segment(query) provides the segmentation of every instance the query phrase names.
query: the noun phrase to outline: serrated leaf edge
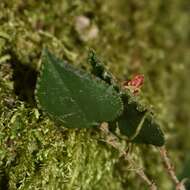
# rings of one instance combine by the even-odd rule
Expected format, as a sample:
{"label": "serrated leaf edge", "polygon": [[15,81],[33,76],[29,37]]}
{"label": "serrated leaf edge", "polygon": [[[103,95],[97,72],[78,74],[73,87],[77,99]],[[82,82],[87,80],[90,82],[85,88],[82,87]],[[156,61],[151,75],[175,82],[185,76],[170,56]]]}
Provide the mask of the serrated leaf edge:
{"label": "serrated leaf edge", "polygon": [[[45,65],[44,61],[43,61],[47,56],[47,54],[54,55],[52,54],[45,48],[42,52],[41,60],[41,64],[39,72],[37,79],[36,86],[34,93],[36,102],[37,103],[37,107],[42,110],[52,118],[56,118],[55,119],[60,121],[64,123],[60,118],[53,115],[46,110],[42,107],[38,98],[37,93],[40,86],[41,79],[44,71]],[[81,69],[76,68],[72,65],[71,65],[66,62],[64,64],[70,69],[71,67],[71,71],[80,76],[84,77],[88,79],[94,80],[101,85],[102,85],[102,83],[107,87],[109,88],[111,86],[115,92],[115,96],[117,93],[114,88],[110,85],[106,83],[106,82],[95,76],[90,74],[91,73],[86,72]],[[117,111],[116,115],[117,115],[114,119],[109,121],[110,122],[114,121],[115,120],[123,113],[124,107],[123,102],[121,98],[118,93],[118,100],[121,105],[121,109]],[[57,60],[62,62],[64,61],[55,56]]]}

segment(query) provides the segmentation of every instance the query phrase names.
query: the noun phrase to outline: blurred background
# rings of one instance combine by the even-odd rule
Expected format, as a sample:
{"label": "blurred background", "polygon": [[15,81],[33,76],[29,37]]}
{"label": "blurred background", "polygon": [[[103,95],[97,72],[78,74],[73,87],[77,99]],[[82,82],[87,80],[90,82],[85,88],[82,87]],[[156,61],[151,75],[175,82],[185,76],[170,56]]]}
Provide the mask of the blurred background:
{"label": "blurred background", "polygon": [[[58,130],[53,122],[37,109],[34,97],[35,82],[40,65],[40,58],[42,49],[45,45],[58,56],[82,67],[86,62],[89,48],[93,48],[109,70],[120,81],[128,79],[136,73],[144,74],[145,80],[140,96],[143,101],[149,104],[155,112],[165,134],[167,151],[175,167],[176,173],[180,179],[190,177],[190,86],[189,82],[190,72],[190,1],[184,0],[96,0],[26,0],[0,0],[0,7],[0,147],[0,189],[4,190],[25,189],[38,189],[97,190],[102,189],[117,190],[148,189],[147,185],[130,170],[126,161],[119,157],[117,152],[111,147],[102,143],[98,132],[93,130]],[[162,164],[158,151],[155,147],[142,145],[134,145],[131,155],[139,167],[143,167],[147,175],[158,185],[159,189],[166,190],[174,188]]]}

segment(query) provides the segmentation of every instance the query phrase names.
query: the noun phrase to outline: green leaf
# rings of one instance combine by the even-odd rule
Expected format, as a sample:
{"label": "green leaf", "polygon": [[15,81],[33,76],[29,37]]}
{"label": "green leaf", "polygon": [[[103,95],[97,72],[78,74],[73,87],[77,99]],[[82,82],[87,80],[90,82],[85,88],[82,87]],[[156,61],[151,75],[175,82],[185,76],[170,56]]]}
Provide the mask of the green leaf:
{"label": "green leaf", "polygon": [[119,87],[114,76],[113,76],[111,72],[108,71],[105,67],[105,66],[96,55],[96,54],[94,50],[90,50],[88,57],[88,63],[90,64],[91,68],[91,73],[107,83],[107,84],[112,85],[117,92],[119,92]]}
{"label": "green leaf", "polygon": [[117,123],[118,121],[118,126],[122,134],[126,135],[129,139],[131,141],[137,143],[150,144],[158,146],[162,146],[164,143],[164,136],[158,124],[155,120],[152,115],[148,110],[144,108],[135,101],[131,100],[129,96],[125,96],[123,102],[124,100],[124,111],[122,115],[118,118]]}
{"label": "green leaf", "polygon": [[121,99],[112,86],[107,84],[99,79],[83,71],[76,68],[70,64],[60,60],[46,50],[44,50],[42,58],[42,66],[41,73],[37,81],[36,96],[37,101],[41,108],[57,119],[63,123],[65,127],[80,128],[91,127],[100,123],[104,121],[112,121],[118,117],[122,113],[123,109],[123,104]]}

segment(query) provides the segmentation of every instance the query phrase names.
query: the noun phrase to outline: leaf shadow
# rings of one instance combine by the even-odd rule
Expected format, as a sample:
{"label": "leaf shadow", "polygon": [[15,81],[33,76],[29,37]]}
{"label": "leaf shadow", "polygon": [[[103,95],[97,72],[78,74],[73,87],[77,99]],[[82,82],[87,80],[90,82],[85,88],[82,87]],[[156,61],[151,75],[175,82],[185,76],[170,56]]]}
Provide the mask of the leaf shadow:
{"label": "leaf shadow", "polygon": [[8,183],[9,179],[8,181],[8,177],[5,172],[6,171],[4,171],[0,173],[0,189],[4,190],[8,190],[9,189],[8,185],[9,187]]}
{"label": "leaf shadow", "polygon": [[24,101],[28,103],[33,107],[36,107],[35,94],[35,89],[37,78],[38,73],[31,65],[22,63],[15,55],[15,54],[12,53],[11,58],[12,56],[11,64],[12,62],[13,73],[14,91],[14,93],[18,96],[19,100]]}

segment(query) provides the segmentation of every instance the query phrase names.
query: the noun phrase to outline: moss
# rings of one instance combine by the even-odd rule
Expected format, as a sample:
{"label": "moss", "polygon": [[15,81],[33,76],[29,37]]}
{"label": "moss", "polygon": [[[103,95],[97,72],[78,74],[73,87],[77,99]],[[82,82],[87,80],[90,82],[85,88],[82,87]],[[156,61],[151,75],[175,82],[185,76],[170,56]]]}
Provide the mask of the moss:
{"label": "moss", "polygon": [[[88,47],[94,48],[103,59],[108,69],[120,80],[125,80],[134,73],[140,72],[145,74],[145,83],[142,91],[141,98],[153,107],[166,135],[167,141],[167,146],[178,172],[182,169],[186,153],[190,148],[188,137],[190,133],[189,125],[190,121],[189,94],[189,71],[190,29],[189,25],[190,19],[188,2],[184,0],[149,1],[125,0],[102,1],[58,0],[43,1],[1,0],[0,7],[0,131],[0,185],[5,189],[81,189],[85,190],[90,189],[148,189],[133,172],[128,170],[128,165],[112,148],[102,142],[98,130],[71,130],[66,129],[62,130],[48,118],[36,108],[33,94],[37,72],[40,66],[40,58],[42,47],[47,46],[59,56],[75,64],[85,65]],[[144,167],[146,172],[158,185],[162,189],[171,189],[171,181],[167,178],[156,149],[152,147],[134,145],[131,155],[139,165]],[[97,26],[99,31],[97,37],[83,42],[75,29],[75,18],[80,15],[84,15],[89,18],[92,24]]]}

